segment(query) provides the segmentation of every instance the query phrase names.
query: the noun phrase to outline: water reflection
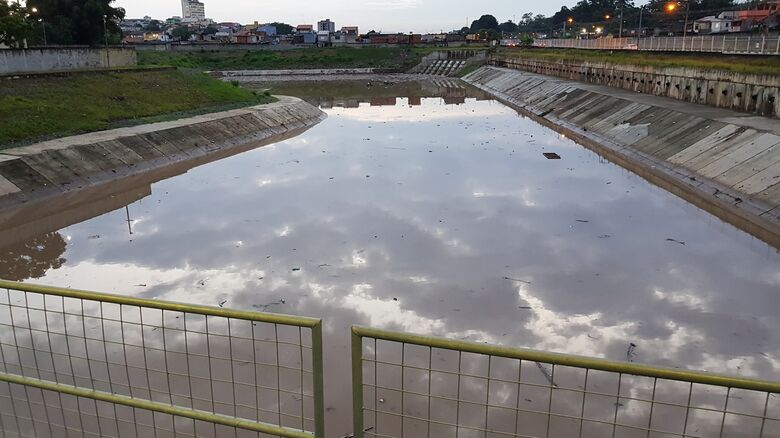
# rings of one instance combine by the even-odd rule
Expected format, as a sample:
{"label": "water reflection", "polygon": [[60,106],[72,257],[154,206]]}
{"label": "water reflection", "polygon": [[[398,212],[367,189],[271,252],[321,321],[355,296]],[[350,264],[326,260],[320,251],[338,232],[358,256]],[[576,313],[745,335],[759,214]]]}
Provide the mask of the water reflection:
{"label": "water reflection", "polygon": [[[395,105],[328,109],[329,119],[298,137],[193,169],[187,173],[152,184],[151,194],[131,204],[133,236],[128,234],[124,207],[58,231],[69,238],[61,266],[52,265],[39,282],[51,284],[199,303],[323,317],[325,321],[329,437],[349,433],[348,326],[355,323],[489,342],[775,379],[780,378],[780,296],[780,257],[775,250],[527,119],[496,102],[467,99],[463,105],[447,105],[439,98],[423,98],[419,107],[399,98]],[[542,152],[557,152],[563,160],[546,160]],[[6,268],[13,256],[5,249]]]}

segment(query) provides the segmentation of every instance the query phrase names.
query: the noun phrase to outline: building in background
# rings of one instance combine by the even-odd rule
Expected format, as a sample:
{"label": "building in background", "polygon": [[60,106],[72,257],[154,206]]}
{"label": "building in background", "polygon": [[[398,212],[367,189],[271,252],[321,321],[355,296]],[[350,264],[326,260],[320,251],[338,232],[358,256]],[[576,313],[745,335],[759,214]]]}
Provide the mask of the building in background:
{"label": "building in background", "polygon": [[342,27],[340,32],[343,34],[352,36],[352,35],[356,36],[359,35],[359,30],[358,26],[346,26]]}
{"label": "building in background", "polygon": [[296,27],[296,31],[300,33],[309,32],[313,32],[314,30],[314,26],[309,24],[301,24]]}
{"label": "building in background", "polygon": [[329,19],[324,19],[326,20],[319,21],[317,27],[317,32],[320,33],[325,33],[323,32],[331,33],[335,33],[336,29],[336,24]]}
{"label": "building in background", "polygon": [[182,13],[183,21],[202,21],[206,19],[205,10],[205,4],[197,0],[182,0]]}
{"label": "building in background", "polygon": [[264,24],[256,27],[256,32],[260,32],[264,33],[267,37],[272,37],[277,35],[277,27],[270,24]]}

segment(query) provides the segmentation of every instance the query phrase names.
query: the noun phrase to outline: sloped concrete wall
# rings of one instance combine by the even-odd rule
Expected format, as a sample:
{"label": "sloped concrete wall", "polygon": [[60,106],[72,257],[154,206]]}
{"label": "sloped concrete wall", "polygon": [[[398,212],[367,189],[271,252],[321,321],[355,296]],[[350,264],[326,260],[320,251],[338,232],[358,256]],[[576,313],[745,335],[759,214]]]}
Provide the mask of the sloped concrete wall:
{"label": "sloped concrete wall", "polygon": [[780,117],[780,75],[761,75],[682,68],[660,68],[647,66],[619,65],[604,63],[571,61],[551,62],[519,57],[495,56],[489,61],[493,65],[613,87],[695,103],[741,111],[774,118]]}
{"label": "sloped concrete wall", "polygon": [[43,72],[79,70],[83,69],[106,68],[137,66],[137,58],[135,49],[130,48],[111,47],[107,49],[89,48],[41,48],[0,50],[0,75]]}
{"label": "sloped concrete wall", "polygon": [[0,207],[76,190],[184,162],[190,162],[213,156],[222,157],[227,152],[247,150],[261,145],[268,141],[299,133],[323,120],[327,116],[321,110],[296,98],[282,97],[276,103],[206,115],[180,120],[92,133],[59,139],[23,147],[5,150],[0,153]]}
{"label": "sloped concrete wall", "polygon": [[[486,91],[544,124],[560,131],[617,163],[768,242],[780,248],[780,130],[772,132],[740,124],[728,117],[716,120],[705,114],[673,109],[663,105],[664,99],[652,98],[656,103],[649,103],[630,98],[634,94],[621,92],[621,98],[609,94],[609,89],[498,67],[484,67],[463,78],[468,82]],[[778,125],[777,121],[767,120],[767,125]]]}

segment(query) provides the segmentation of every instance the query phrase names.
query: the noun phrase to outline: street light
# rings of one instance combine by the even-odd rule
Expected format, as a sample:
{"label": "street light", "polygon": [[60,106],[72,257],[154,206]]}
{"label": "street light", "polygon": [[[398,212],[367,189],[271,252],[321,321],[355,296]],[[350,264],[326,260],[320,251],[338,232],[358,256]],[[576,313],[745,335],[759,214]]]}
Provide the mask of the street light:
{"label": "street light", "polygon": [[640,5],[640,11],[638,27],[637,32],[637,39],[641,38],[643,32],[642,31],[642,27],[643,13],[644,5]]}
{"label": "street light", "polygon": [[[42,18],[40,19],[42,24],[43,34],[44,46],[48,46],[47,41],[46,31],[45,20]],[[31,13],[36,15],[39,11],[37,7],[32,7],[31,9]]]}
{"label": "street light", "polygon": [[565,21],[564,19],[563,28],[563,38],[566,38],[566,27],[567,23],[570,24],[572,24],[574,20],[573,19],[572,17],[568,17]]}
{"label": "street light", "polygon": [[[690,0],[685,0],[686,8],[685,16],[685,20],[683,34],[684,37],[687,37],[687,29],[689,18],[690,4]],[[668,3],[665,8],[667,12],[672,13],[676,11],[679,5],[678,3]]]}

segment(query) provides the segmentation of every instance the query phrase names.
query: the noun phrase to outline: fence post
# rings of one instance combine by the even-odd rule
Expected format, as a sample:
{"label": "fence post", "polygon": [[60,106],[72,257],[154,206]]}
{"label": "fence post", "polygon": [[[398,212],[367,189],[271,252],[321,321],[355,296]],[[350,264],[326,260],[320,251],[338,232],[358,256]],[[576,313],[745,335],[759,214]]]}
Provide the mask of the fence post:
{"label": "fence post", "polygon": [[723,39],[722,44],[721,53],[725,53],[726,49],[726,35],[723,35]]}
{"label": "fence post", "polygon": [[325,413],[324,402],[324,368],[323,357],[322,322],[311,328],[312,344],[313,385],[314,399],[315,425],[315,438],[325,438],[325,421],[324,417]]}
{"label": "fence post", "polygon": [[752,53],[751,38],[751,36],[748,36],[747,43],[747,53]]}
{"label": "fence post", "polygon": [[[351,332],[352,379],[353,421],[353,433],[355,438],[364,438],[363,410],[363,374],[362,351],[362,336],[358,335],[353,328]],[[375,387],[373,391],[377,391],[378,382],[374,382]],[[377,366],[375,361],[374,366]]]}
{"label": "fence post", "polygon": [[762,40],[760,54],[764,54],[766,43],[766,36],[762,36]]}
{"label": "fence post", "polygon": [[777,38],[777,41],[776,54],[780,54],[780,34]]}

